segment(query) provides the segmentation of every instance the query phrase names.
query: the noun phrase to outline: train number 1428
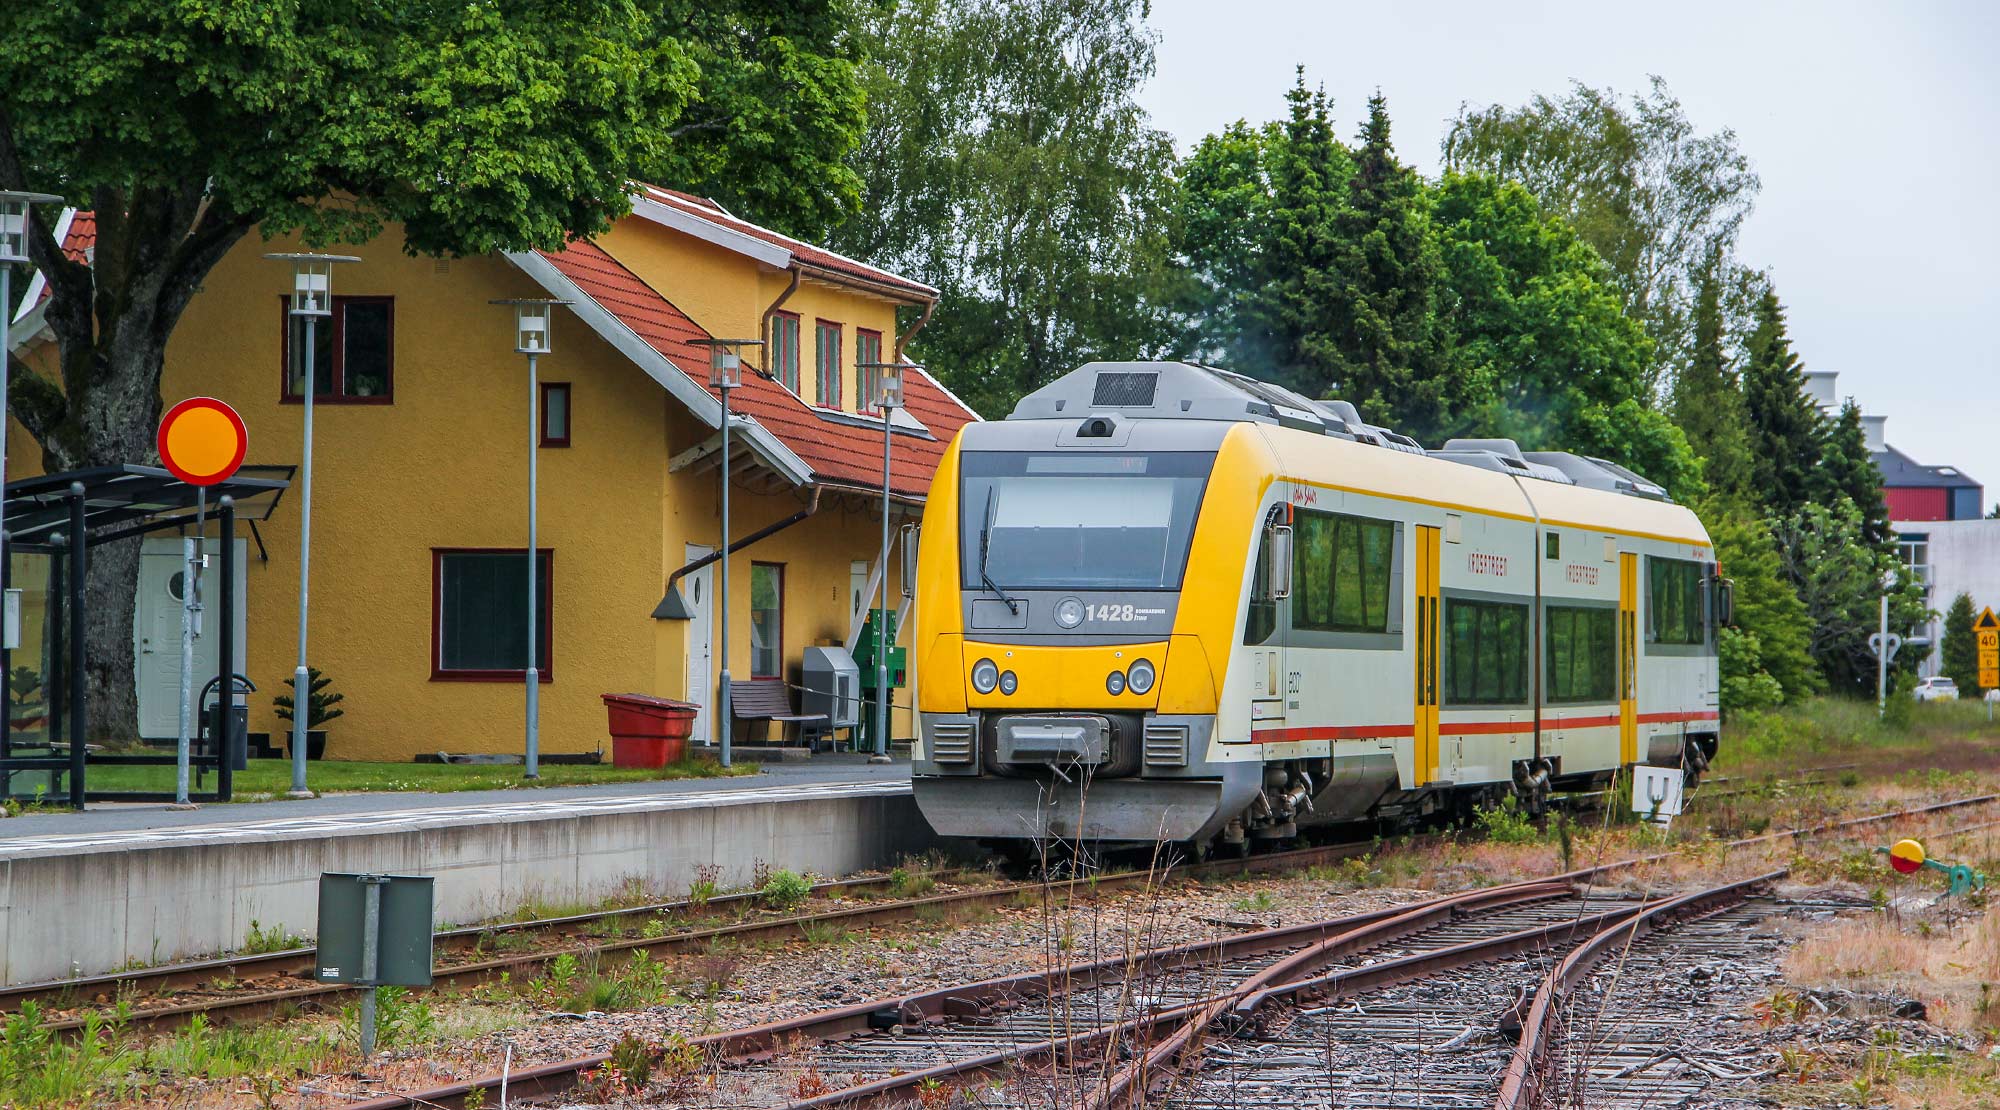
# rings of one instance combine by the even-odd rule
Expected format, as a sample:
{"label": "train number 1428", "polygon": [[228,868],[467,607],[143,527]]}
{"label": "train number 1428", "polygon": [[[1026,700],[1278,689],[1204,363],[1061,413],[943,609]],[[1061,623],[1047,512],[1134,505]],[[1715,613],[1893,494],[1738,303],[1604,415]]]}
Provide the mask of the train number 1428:
{"label": "train number 1428", "polygon": [[1093,604],[1086,605],[1086,614],[1088,619],[1095,622],[1129,622],[1141,619],[1132,604],[1114,604],[1101,605]]}

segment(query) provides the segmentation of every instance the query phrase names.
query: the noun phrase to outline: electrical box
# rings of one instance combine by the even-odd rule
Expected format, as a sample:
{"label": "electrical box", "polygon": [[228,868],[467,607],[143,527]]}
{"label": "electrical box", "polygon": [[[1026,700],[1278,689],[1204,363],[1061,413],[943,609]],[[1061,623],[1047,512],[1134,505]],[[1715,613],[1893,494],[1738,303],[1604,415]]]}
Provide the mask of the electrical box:
{"label": "electrical box", "polygon": [[874,609],[869,612],[853,653],[853,659],[859,671],[861,689],[872,691],[876,686],[876,656],[878,643],[886,641],[888,648],[886,659],[888,674],[888,683],[891,688],[902,688],[906,683],[906,667],[907,649],[896,644],[898,631],[895,613],[887,609]]}
{"label": "electrical box", "polygon": [[[434,907],[433,877],[421,876],[324,873],[320,877],[316,979],[321,982],[361,985],[427,986],[431,984]],[[367,926],[371,887],[378,902],[372,944]],[[364,971],[369,947],[374,948],[375,972],[371,978]]]}
{"label": "electrical box", "polygon": [[803,659],[801,684],[803,688],[800,710],[806,714],[823,714],[828,717],[829,727],[836,730],[856,728],[860,723],[862,714],[859,669],[852,655],[843,648],[836,646],[815,646],[806,648]]}

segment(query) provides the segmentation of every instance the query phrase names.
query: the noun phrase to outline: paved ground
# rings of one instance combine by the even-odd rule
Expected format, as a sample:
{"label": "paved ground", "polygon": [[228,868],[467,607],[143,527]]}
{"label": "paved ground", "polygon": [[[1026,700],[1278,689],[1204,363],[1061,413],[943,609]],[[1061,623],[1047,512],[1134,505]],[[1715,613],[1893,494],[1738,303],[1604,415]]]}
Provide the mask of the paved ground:
{"label": "paved ground", "polygon": [[764,774],[720,779],[696,779],[488,791],[337,794],[313,799],[206,805],[194,810],[174,810],[158,804],[95,804],[82,813],[40,813],[0,819],[0,847],[15,838],[49,836],[69,837],[159,829],[196,828],[334,817],[394,816],[416,810],[467,809],[495,806],[513,808],[515,803],[604,801],[820,785],[908,782],[911,766],[905,757],[887,765],[867,763],[865,755],[843,754],[817,755],[810,762],[765,764]]}

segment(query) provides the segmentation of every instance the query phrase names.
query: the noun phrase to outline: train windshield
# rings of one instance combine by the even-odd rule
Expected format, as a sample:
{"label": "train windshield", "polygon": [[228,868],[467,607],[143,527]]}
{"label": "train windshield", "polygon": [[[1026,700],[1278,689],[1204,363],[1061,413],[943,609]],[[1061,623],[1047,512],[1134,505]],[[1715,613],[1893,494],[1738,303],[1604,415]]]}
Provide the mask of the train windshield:
{"label": "train windshield", "polygon": [[1179,589],[1202,493],[1214,459],[1214,453],[1171,452],[1145,454],[996,452],[965,452],[961,457],[962,484],[961,561],[966,589]]}

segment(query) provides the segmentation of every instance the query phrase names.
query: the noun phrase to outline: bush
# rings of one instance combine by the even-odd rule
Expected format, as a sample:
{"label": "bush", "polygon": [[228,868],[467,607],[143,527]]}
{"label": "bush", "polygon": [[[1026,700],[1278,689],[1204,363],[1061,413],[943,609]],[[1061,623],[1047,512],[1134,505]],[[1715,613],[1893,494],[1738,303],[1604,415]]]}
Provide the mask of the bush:
{"label": "bush", "polygon": [[1474,823],[1488,841],[1503,844],[1517,844],[1530,843],[1539,839],[1539,832],[1513,795],[1507,795],[1499,805],[1481,808],[1475,814]]}
{"label": "bush", "polygon": [[811,883],[801,875],[788,870],[779,870],[771,874],[761,887],[760,894],[766,905],[775,910],[784,911],[791,910],[802,904],[811,894]]}

